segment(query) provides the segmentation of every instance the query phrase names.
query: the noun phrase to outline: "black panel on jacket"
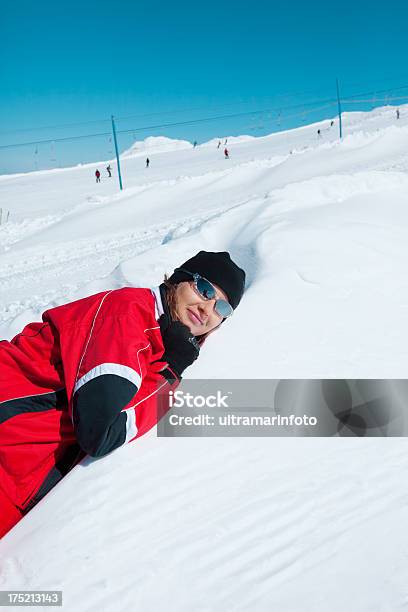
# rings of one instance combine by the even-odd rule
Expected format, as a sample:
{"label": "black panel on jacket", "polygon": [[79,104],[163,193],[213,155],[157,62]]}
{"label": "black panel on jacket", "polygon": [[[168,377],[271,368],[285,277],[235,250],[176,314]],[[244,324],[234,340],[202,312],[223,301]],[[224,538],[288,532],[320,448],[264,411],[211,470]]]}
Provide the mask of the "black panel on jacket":
{"label": "black panel on jacket", "polygon": [[34,507],[83,457],[85,454],[81,449],[78,444],[72,444],[65,452],[63,456],[48,473],[36,494],[32,497],[27,505],[24,509],[24,513],[26,513]]}
{"label": "black panel on jacket", "polygon": [[73,419],[75,432],[78,442],[83,450],[88,454],[95,457],[102,457],[125,443],[126,435],[126,413],[121,411],[129,402],[138,390],[136,385],[123,377],[112,374],[106,374],[97,377],[84,384],[74,395],[73,410]]}
{"label": "black panel on jacket", "polygon": [[0,403],[0,423],[2,423],[13,417],[24,413],[39,412],[55,409],[60,410],[67,407],[67,397],[65,388],[56,392],[52,392],[8,400]]}

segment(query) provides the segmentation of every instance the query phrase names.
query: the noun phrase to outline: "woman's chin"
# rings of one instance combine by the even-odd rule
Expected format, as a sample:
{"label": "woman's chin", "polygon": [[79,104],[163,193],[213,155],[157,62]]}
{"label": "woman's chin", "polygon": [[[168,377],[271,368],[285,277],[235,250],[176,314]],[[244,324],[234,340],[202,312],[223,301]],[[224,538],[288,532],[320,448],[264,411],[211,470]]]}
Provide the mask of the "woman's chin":
{"label": "woman's chin", "polygon": [[200,327],[195,325],[190,322],[187,326],[188,326],[191,332],[194,336],[200,335],[200,334],[204,333],[201,329]]}
{"label": "woman's chin", "polygon": [[195,335],[197,335],[198,334],[196,326],[192,323],[188,317],[189,316],[183,316],[185,317],[180,317],[180,322],[187,326],[192,334]]}

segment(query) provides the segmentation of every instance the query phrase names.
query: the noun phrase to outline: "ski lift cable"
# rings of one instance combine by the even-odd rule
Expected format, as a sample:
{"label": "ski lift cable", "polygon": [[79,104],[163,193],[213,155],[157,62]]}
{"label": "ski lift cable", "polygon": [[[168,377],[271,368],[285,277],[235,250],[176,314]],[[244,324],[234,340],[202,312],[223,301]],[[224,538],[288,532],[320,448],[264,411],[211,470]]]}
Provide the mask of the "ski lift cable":
{"label": "ski lift cable", "polygon": [[[403,85],[405,86],[395,87],[387,89],[367,91],[363,93],[352,95],[347,96],[347,99],[353,99],[358,98],[362,96],[368,96],[372,94],[372,95],[377,96],[377,94],[392,92],[400,91],[401,90],[408,89],[408,85]],[[343,98],[341,100],[343,103]]]}
{"label": "ski lift cable", "polygon": [[[200,119],[181,122],[177,122],[147,126],[125,130],[118,130],[117,133],[121,133],[123,134],[177,126],[194,124],[244,116],[252,115],[256,115],[264,111],[252,111],[250,112],[233,114]],[[0,149],[15,148],[24,146],[44,144],[54,142],[64,142],[104,136],[110,136],[110,132],[103,132],[105,133],[100,133],[66,137],[55,139],[38,140],[29,142],[0,145]],[[335,105],[334,101],[333,103],[310,109],[301,113],[286,115],[286,118],[292,118],[298,116],[312,113]],[[277,121],[282,120],[280,115]]]}
{"label": "ski lift cable", "polygon": [[[246,116],[255,116],[264,112],[268,112],[268,109],[263,109],[261,110],[244,112],[217,116],[179,122],[165,123],[140,127],[124,130],[118,130],[117,133],[130,133],[170,127],[175,127],[185,125],[195,125],[201,123],[221,120]],[[4,145],[0,145],[0,149],[12,148],[37,144],[42,144],[54,142],[64,142],[96,137],[111,136],[111,132],[103,132],[91,134],[65,137],[33,141],[21,143],[13,143]],[[325,107],[326,106],[313,108],[310,112],[315,111]],[[328,106],[331,106],[335,103],[333,102]]]}
{"label": "ski lift cable", "polygon": [[[0,131],[0,134],[14,133],[41,130],[63,128],[67,128],[79,126],[110,122],[110,120],[102,119],[93,121],[74,123],[62,124],[51,126],[47,126]],[[204,107],[198,107],[195,109],[190,108],[181,110],[142,114],[137,114],[126,116],[116,116],[117,121],[140,117],[146,117],[158,115],[161,116],[181,112],[185,112],[193,110],[198,110],[208,108],[208,106]],[[252,111],[244,111],[244,114],[254,112],[270,112],[273,108],[267,108],[262,110]],[[303,103],[303,106],[311,106],[322,102],[321,100],[311,102]],[[298,104],[284,107],[278,106],[284,110],[288,110],[302,105]],[[218,106],[218,108],[234,106],[238,103],[232,103],[230,104]],[[42,140],[41,142],[50,142],[52,139]],[[334,100],[334,97],[327,100],[323,100],[323,102]],[[230,116],[240,115],[242,113],[237,113]],[[72,136],[73,139],[80,137],[78,136]],[[176,126],[179,122],[175,122]],[[61,137],[59,141],[65,137]]]}
{"label": "ski lift cable", "polygon": [[[65,128],[70,128],[88,125],[106,123],[110,123],[111,119],[100,119],[96,120],[91,120],[84,122],[76,122],[44,126],[37,127],[21,128],[10,130],[1,130],[0,134],[5,134],[43,130]],[[208,105],[204,106],[194,107],[164,111],[160,111],[149,113],[140,113],[124,116],[116,116],[116,120],[126,120],[134,118],[160,116],[200,110],[204,110],[208,108]],[[236,106],[240,104],[253,104],[253,101],[241,102],[230,103],[216,106],[215,109]]]}

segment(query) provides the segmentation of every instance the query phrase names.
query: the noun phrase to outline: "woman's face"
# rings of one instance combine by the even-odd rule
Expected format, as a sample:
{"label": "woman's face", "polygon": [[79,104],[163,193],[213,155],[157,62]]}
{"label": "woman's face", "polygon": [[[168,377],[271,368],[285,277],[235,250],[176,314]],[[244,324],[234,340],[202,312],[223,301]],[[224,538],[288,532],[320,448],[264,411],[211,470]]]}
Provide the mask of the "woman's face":
{"label": "woman's face", "polygon": [[182,323],[189,327],[191,333],[195,336],[201,335],[209,332],[218,326],[223,320],[221,316],[217,314],[214,308],[216,299],[223,299],[228,301],[228,298],[221,288],[212,283],[216,291],[216,298],[209,300],[205,300],[195,289],[193,282],[186,281],[178,284],[176,290],[176,308],[179,319]]}

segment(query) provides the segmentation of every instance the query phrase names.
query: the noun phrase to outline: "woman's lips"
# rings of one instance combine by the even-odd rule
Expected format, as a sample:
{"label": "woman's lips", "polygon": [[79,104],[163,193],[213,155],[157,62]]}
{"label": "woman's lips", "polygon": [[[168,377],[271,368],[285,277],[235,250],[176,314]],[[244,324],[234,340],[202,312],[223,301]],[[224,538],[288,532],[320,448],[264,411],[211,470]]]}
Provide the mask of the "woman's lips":
{"label": "woman's lips", "polygon": [[192,310],[188,309],[187,310],[188,314],[191,321],[196,325],[202,325],[202,321],[201,320]]}

